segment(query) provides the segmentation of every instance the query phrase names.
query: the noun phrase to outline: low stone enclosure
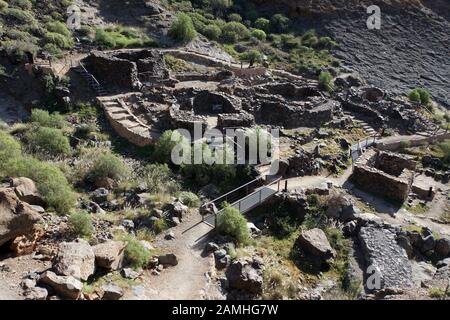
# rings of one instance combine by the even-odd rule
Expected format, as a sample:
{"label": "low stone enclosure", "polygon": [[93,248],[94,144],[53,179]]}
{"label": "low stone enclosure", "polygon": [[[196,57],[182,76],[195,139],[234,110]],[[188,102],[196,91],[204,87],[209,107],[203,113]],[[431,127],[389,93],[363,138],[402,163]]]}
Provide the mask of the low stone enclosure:
{"label": "low stone enclosure", "polygon": [[[260,125],[290,128],[301,127],[317,127],[343,116],[342,107],[338,101],[327,100],[319,90],[317,82],[304,80],[300,77],[293,79],[282,74],[277,76],[278,82],[268,73],[244,79],[235,75],[231,68],[216,67],[215,71],[205,74],[203,78],[195,74],[177,75],[177,80],[173,80],[164,62],[164,51],[152,50],[120,50],[111,52],[92,52],[83,62],[85,66],[100,82],[117,91],[128,93],[99,97],[98,99],[114,129],[119,135],[134,144],[141,146],[152,144],[164,130],[187,129],[193,132],[194,124],[200,123],[204,131],[208,128],[216,128],[223,130],[230,128],[248,128]],[[197,82],[210,83],[215,85],[196,87]],[[172,85],[179,82],[184,85]],[[203,61],[206,57],[198,57]]]}
{"label": "low stone enclosure", "polygon": [[415,183],[417,163],[412,156],[402,155],[390,152],[370,149],[354,163],[354,170],[351,179],[360,188],[379,195],[396,202],[403,203],[413,191],[420,199],[429,200],[434,197],[435,191],[432,184],[423,181]]}

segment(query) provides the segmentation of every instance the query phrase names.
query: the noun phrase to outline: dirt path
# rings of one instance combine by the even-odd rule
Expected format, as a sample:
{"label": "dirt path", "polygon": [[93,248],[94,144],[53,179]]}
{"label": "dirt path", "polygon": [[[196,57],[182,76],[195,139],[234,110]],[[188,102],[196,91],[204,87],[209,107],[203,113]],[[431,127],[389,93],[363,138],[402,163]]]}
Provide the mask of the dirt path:
{"label": "dirt path", "polygon": [[214,262],[211,257],[202,257],[201,254],[205,245],[208,240],[208,234],[211,232],[212,228],[201,222],[200,214],[193,212],[188,215],[182,224],[170,230],[175,234],[175,240],[165,240],[163,235],[159,236],[154,243],[155,247],[165,253],[174,253],[177,257],[179,262],[177,266],[168,268],[164,270],[158,275],[152,275],[148,270],[144,276],[142,284],[127,294],[124,299],[136,299],[135,295],[137,290],[142,295],[143,299],[166,300],[196,300],[214,298],[220,298],[220,293],[214,284],[210,283],[208,274],[214,270]]}

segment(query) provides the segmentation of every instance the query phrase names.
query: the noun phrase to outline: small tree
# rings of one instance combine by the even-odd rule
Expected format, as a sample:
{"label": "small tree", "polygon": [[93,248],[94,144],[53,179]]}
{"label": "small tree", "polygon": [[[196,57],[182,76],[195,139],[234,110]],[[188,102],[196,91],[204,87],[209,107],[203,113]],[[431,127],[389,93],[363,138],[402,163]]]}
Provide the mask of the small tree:
{"label": "small tree", "polygon": [[92,167],[90,171],[90,176],[93,178],[110,178],[115,180],[119,180],[126,177],[130,171],[126,165],[122,160],[122,159],[115,155],[110,153],[104,153],[99,156],[94,162]]}
{"label": "small tree", "polygon": [[221,17],[225,11],[233,5],[233,1],[231,0],[210,0],[210,5],[212,10],[217,16]]}
{"label": "small tree", "polygon": [[218,40],[220,37],[222,33],[222,30],[217,25],[211,24],[206,26],[205,26],[202,32],[208,39],[213,40]]}
{"label": "small tree", "polygon": [[35,130],[29,132],[26,136],[28,143],[30,149],[39,154],[46,156],[48,155],[53,157],[62,156],[66,156],[70,155],[71,151],[69,140],[63,133],[60,129],[49,128],[45,127],[40,127]]}
{"label": "small tree", "polygon": [[271,23],[271,27],[274,32],[282,33],[288,30],[290,25],[290,19],[285,16],[282,14],[275,14],[272,18],[270,22]]}
{"label": "small tree", "polygon": [[253,37],[259,39],[257,40],[265,41],[267,36],[265,32],[262,30],[258,29],[254,29],[251,34],[252,36]]}
{"label": "small tree", "polygon": [[219,233],[233,237],[238,243],[242,245],[246,245],[249,241],[250,237],[247,225],[247,221],[243,215],[235,208],[228,206],[217,217],[217,223],[216,227]]}
{"label": "small tree", "polygon": [[258,18],[254,23],[254,26],[259,29],[264,30],[262,31],[269,32],[270,30],[270,20],[260,17],[262,18]]}
{"label": "small tree", "polygon": [[252,66],[256,63],[257,63],[261,62],[262,56],[260,52],[254,49],[253,49],[246,52],[241,55],[241,60],[250,62],[249,63],[251,67]]}
{"label": "small tree", "polygon": [[187,14],[181,13],[177,15],[177,18],[173,22],[169,31],[169,35],[173,38],[179,41],[184,42],[189,42],[196,38],[197,33],[194,26],[191,18]]}

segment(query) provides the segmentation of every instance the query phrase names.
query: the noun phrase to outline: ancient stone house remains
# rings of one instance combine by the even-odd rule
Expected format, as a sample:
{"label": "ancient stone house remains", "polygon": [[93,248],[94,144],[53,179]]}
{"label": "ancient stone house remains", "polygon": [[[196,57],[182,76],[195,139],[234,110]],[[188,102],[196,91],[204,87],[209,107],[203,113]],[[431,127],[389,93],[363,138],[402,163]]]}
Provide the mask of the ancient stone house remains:
{"label": "ancient stone house remains", "polygon": [[435,190],[430,190],[431,184],[427,185],[421,184],[414,184],[416,173],[417,162],[413,160],[413,157],[380,150],[373,149],[366,152],[363,156],[359,158],[354,167],[354,171],[351,178],[353,182],[363,189],[367,190],[392,200],[400,202],[404,202],[408,197],[411,192],[415,192],[419,198],[426,199],[433,198]]}
{"label": "ancient stone house remains", "polygon": [[[337,116],[343,116],[340,102],[326,99],[318,89],[317,82],[297,77],[293,79],[281,73],[276,76],[269,74],[265,67],[263,72],[259,69],[236,72],[236,66],[228,66],[205,56],[173,50],[166,51],[152,50],[119,50],[111,52],[93,52],[81,62],[91,74],[109,91],[110,95],[98,98],[114,130],[121,136],[136,145],[143,146],[154,143],[163,131],[171,129],[187,129],[192,131],[195,123],[200,123],[204,131],[208,128],[216,128],[223,130],[230,128],[249,128],[256,125],[291,128],[304,126],[309,127],[318,127],[333,120]],[[164,55],[169,53],[178,58],[182,58],[192,63],[206,66],[207,72],[190,71],[174,73],[169,71],[165,63]]]}

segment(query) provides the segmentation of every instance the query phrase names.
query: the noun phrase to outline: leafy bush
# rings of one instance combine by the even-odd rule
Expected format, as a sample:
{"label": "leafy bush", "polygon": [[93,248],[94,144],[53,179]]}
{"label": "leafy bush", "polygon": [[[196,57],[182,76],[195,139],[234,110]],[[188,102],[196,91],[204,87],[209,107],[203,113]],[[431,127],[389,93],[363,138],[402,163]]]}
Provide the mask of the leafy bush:
{"label": "leafy bush", "polygon": [[441,150],[443,154],[443,161],[447,163],[450,163],[450,140],[445,140],[445,141],[441,143],[438,145]]}
{"label": "leafy bush", "polygon": [[188,192],[184,191],[186,192],[181,192],[178,194],[178,198],[186,205],[191,208],[198,207],[200,206],[200,198],[195,194],[191,192]]}
{"label": "leafy bush", "polygon": [[18,7],[24,10],[28,10],[27,11],[31,10],[32,6],[32,4],[30,0],[11,0],[9,1],[12,6]]}
{"label": "leafy bush", "polygon": [[129,173],[129,169],[119,156],[107,152],[100,155],[94,160],[89,176],[92,178],[110,178],[115,180],[119,180],[125,178]]}
{"label": "leafy bush", "polygon": [[334,90],[334,86],[332,82],[333,77],[332,76],[329,72],[324,72],[322,71],[319,76],[319,86],[323,89],[328,90],[326,91],[331,92]]}
{"label": "leafy bush", "polygon": [[331,49],[336,46],[336,42],[334,41],[329,37],[323,36],[325,37],[320,37],[316,46],[319,49]]}
{"label": "leafy bush", "polygon": [[264,30],[262,31],[269,32],[270,30],[270,20],[269,20],[265,18],[261,17],[254,22],[254,26],[259,29]]}
{"label": "leafy bush", "polygon": [[60,34],[66,37],[70,37],[71,36],[71,32],[70,31],[67,27],[65,23],[58,21],[53,21],[48,23],[47,23],[46,27],[49,32]]}
{"label": "leafy bush", "polygon": [[21,146],[19,142],[17,140],[7,133],[1,130],[0,131],[0,172],[1,172],[6,163],[8,159],[13,158],[19,157],[21,154]]}
{"label": "leafy bush", "polygon": [[258,29],[254,29],[251,33],[251,36],[257,38],[258,40],[265,41],[267,36],[265,32],[262,30]]}
{"label": "leafy bush", "polygon": [[186,138],[174,131],[169,130],[164,132],[154,147],[154,151],[152,156],[154,161],[162,163],[171,163],[172,150],[178,145],[188,144],[190,143]]}
{"label": "leafy bush", "polygon": [[144,183],[149,192],[154,193],[167,193],[171,194],[179,190],[179,186],[177,182],[173,179],[171,171],[167,164],[148,164],[144,169],[142,174]]}
{"label": "leafy bush", "polygon": [[244,245],[248,244],[250,237],[249,232],[247,226],[247,221],[243,215],[235,208],[227,206],[217,217],[217,223],[216,228],[219,233],[233,237],[239,244]]}
{"label": "leafy bush", "polygon": [[125,259],[126,263],[136,269],[144,268],[147,264],[152,254],[141,244],[141,242],[136,239],[129,236],[125,239],[127,242],[127,246],[125,250]]}
{"label": "leafy bush", "polygon": [[430,101],[430,96],[429,92],[425,89],[421,88],[417,88],[413,90],[412,90],[409,95],[409,98],[411,101],[420,103],[423,105],[428,105]]}
{"label": "leafy bush", "polygon": [[78,211],[71,214],[68,219],[68,223],[69,227],[73,233],[74,233],[78,236],[88,239],[90,239],[95,229],[94,228],[90,214],[87,213],[82,211]]}
{"label": "leafy bush", "polygon": [[213,40],[217,40],[221,37],[222,31],[217,25],[211,24],[206,26],[205,27],[202,32],[202,34],[206,36],[208,39]]}
{"label": "leafy bush", "polygon": [[152,228],[152,229],[155,234],[159,234],[168,229],[167,221],[163,218],[160,218],[153,223]]}
{"label": "leafy bush", "polygon": [[275,32],[282,33],[288,30],[290,25],[290,19],[285,16],[282,14],[275,14],[271,19],[270,23],[271,29]]}
{"label": "leafy bush", "polygon": [[29,178],[35,182],[39,191],[48,205],[54,208],[59,214],[67,214],[74,206],[76,198],[63,173],[55,166],[46,162],[42,162],[34,158],[27,156],[17,156],[19,157],[9,158],[0,168],[3,175],[19,177],[25,177]]}
{"label": "leafy bush", "polygon": [[104,47],[113,49],[120,48],[136,47],[149,46],[157,46],[157,42],[155,39],[151,38],[138,29],[129,28],[125,28],[120,26],[114,26],[104,29],[97,29],[95,35],[94,42],[99,45]]}
{"label": "leafy bush", "polygon": [[33,109],[31,113],[30,122],[33,123],[40,125],[38,126],[53,128],[63,129],[67,126],[67,122],[63,116],[56,112],[51,114],[50,115],[48,111],[39,109]]}
{"label": "leafy bush", "polygon": [[228,22],[222,29],[222,37],[223,41],[230,43],[234,43],[238,41],[248,39],[250,35],[250,31],[248,30],[246,26],[241,23],[237,22]]}
{"label": "leafy bush", "polygon": [[216,15],[218,16],[222,16],[225,10],[226,10],[232,6],[233,5],[233,1],[231,0],[209,0],[209,1],[211,8]]}
{"label": "leafy bush", "polygon": [[189,15],[183,13],[179,13],[174,21],[173,21],[169,31],[169,35],[173,38],[179,41],[184,42],[190,42],[196,37],[197,33],[194,27],[192,20]]}
{"label": "leafy bush", "polygon": [[0,0],[0,12],[1,12],[5,11],[8,7],[8,3],[2,0]]}
{"label": "leafy bush", "polygon": [[233,14],[228,15],[228,19],[229,21],[242,22],[243,19],[242,18],[239,14],[235,13],[231,13]]}
{"label": "leafy bush", "polygon": [[32,26],[36,26],[38,24],[36,20],[31,12],[16,8],[8,8],[4,10],[7,18],[9,20],[15,21],[18,25]]}
{"label": "leafy bush", "polygon": [[31,131],[26,134],[26,138],[29,147],[33,152],[40,153],[44,155],[57,156],[66,156],[70,155],[71,151],[70,143],[67,137],[63,133],[60,129],[51,128],[45,127],[38,127],[37,129]]}

